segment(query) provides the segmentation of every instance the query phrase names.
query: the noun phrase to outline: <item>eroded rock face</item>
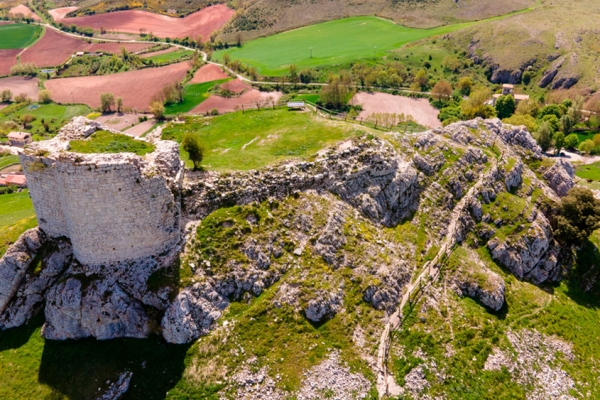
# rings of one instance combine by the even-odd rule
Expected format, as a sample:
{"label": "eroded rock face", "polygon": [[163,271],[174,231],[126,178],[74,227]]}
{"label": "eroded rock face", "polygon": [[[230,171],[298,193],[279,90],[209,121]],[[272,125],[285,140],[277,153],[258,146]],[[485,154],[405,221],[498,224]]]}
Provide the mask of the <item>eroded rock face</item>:
{"label": "eroded rock face", "polygon": [[192,194],[185,199],[187,211],[199,218],[225,205],[245,204],[273,197],[280,199],[297,192],[309,190],[326,190],[337,195],[372,220],[387,226],[394,226],[418,207],[418,185],[417,172],[412,163],[405,160],[387,143],[377,138],[370,141],[358,140],[344,144],[336,151],[323,154],[314,162],[302,162],[267,168],[249,173],[237,172],[225,176],[214,174],[194,183],[186,189]]}
{"label": "eroded rock face", "polygon": [[558,281],[560,274],[560,266],[557,258],[559,251],[558,245],[553,238],[552,229],[549,222],[541,212],[535,212],[535,218],[527,229],[517,235],[513,235],[505,239],[496,237],[489,241],[487,246],[491,253],[493,259],[510,270],[517,278],[529,280],[536,284]]}
{"label": "eroded rock face", "polygon": [[38,266],[32,265],[28,265],[28,270],[25,276],[3,313],[0,314],[0,330],[20,326],[26,323],[43,307],[47,290],[55,284],[72,259],[72,251],[70,243],[65,240],[60,240],[45,244],[48,255],[41,255],[40,266],[41,271],[31,271]]}
{"label": "eroded rock face", "polygon": [[323,291],[316,293],[315,297],[309,301],[304,311],[307,318],[313,322],[320,322],[334,316],[342,306],[342,301],[343,293],[337,292],[328,292]]}
{"label": "eroded rock face", "polygon": [[220,318],[224,309],[229,305],[229,301],[224,297],[215,291],[210,285],[197,283],[192,286],[184,289],[177,296],[175,300],[166,311],[162,319],[161,325],[163,336],[168,342],[178,344],[189,343],[210,332],[216,320]]}
{"label": "eroded rock face", "polygon": [[575,170],[571,163],[562,159],[558,159],[553,166],[546,171],[543,176],[551,188],[555,191],[558,196],[562,197],[566,196],[569,190],[575,186],[574,178],[575,176]]}
{"label": "eroded rock face", "polygon": [[42,247],[43,235],[36,227],[26,232],[11,246],[0,260],[0,314],[3,313],[9,302],[13,297],[17,291],[30,265],[38,251]]}
{"label": "eroded rock face", "polygon": [[505,285],[504,281],[500,276],[490,270],[483,272],[479,279],[464,279],[466,277],[458,278],[456,282],[456,286],[458,290],[458,294],[462,296],[467,296],[478,300],[483,304],[493,310],[496,311],[500,310],[504,304],[505,300]]}

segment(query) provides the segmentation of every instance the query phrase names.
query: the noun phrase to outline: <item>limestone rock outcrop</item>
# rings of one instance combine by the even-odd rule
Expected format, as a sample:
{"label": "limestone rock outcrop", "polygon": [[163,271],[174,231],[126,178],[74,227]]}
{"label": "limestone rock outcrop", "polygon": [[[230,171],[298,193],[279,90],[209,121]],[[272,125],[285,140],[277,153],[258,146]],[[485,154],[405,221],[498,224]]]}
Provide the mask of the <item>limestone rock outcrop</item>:
{"label": "limestone rock outcrop", "polygon": [[489,241],[487,245],[493,259],[510,270],[517,278],[529,280],[536,284],[555,282],[560,278],[560,267],[558,260],[559,246],[553,238],[552,229],[549,222],[541,212],[533,210],[535,215],[529,227],[517,234],[504,239],[496,237]]}
{"label": "limestone rock outcrop", "polygon": [[248,173],[238,172],[225,175],[213,174],[189,186],[187,190],[191,195],[185,198],[185,208],[198,219],[224,205],[245,204],[255,201],[262,201],[270,197],[283,198],[297,192],[309,190],[325,190],[340,196],[344,201],[360,210],[367,217],[386,226],[393,226],[414,211],[418,205],[418,185],[417,172],[412,163],[404,159],[387,143],[376,138],[370,141],[354,141],[342,143],[337,150],[321,154],[316,161],[292,163]]}
{"label": "limestone rock outcrop", "polygon": [[181,291],[173,302],[166,311],[162,319],[161,325],[164,338],[169,342],[178,344],[189,343],[208,333],[213,327],[213,325],[221,316],[222,311],[229,305],[229,301],[224,297],[215,291],[210,285],[198,283]]}
{"label": "limestone rock outcrop", "polygon": [[559,158],[543,175],[549,186],[555,191],[558,196],[562,197],[566,196],[569,190],[575,186],[574,178],[575,176],[575,170],[571,163]]}

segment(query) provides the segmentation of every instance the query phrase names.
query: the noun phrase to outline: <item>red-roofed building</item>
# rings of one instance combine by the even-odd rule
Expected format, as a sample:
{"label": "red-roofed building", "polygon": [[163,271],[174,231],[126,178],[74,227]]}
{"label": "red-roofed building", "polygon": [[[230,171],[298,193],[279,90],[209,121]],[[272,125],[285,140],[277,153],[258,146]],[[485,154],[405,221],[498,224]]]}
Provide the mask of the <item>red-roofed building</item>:
{"label": "red-roofed building", "polygon": [[26,187],[27,185],[26,179],[25,175],[15,175],[11,174],[4,176],[0,176],[0,186],[7,186],[12,185],[22,187]]}

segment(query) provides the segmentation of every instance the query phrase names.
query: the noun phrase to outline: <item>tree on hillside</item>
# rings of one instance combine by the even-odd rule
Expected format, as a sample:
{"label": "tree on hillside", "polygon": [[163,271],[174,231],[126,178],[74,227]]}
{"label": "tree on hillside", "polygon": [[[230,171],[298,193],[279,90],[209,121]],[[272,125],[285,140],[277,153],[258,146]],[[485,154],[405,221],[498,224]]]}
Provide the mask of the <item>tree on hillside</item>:
{"label": "tree on hillside", "polygon": [[518,126],[524,125],[531,134],[536,131],[538,127],[537,122],[531,115],[523,115],[515,114],[510,117],[502,120],[502,121],[507,124]]}
{"label": "tree on hillside", "polygon": [[576,186],[568,192],[567,196],[562,199],[556,219],[556,228],[554,231],[555,237],[560,241],[568,244],[579,245],[585,242],[594,231],[600,228],[600,201],[595,198],[593,193],[590,189],[580,186]]}
{"label": "tree on hillside", "polygon": [[573,127],[573,121],[571,117],[567,114],[564,114],[560,119],[561,130],[567,135],[572,131]]}
{"label": "tree on hillside", "polygon": [[198,140],[197,136],[190,132],[186,132],[183,137],[181,144],[183,150],[187,152],[191,161],[192,161],[194,165],[194,169],[199,169],[203,158],[204,151]]}
{"label": "tree on hillside", "polygon": [[595,146],[593,141],[589,139],[587,139],[580,143],[578,147],[578,150],[583,153],[587,155],[589,155],[593,150]]}
{"label": "tree on hillside", "polygon": [[155,119],[160,120],[164,119],[164,106],[161,102],[157,101],[155,101],[151,103],[150,108],[151,113],[154,115]]}
{"label": "tree on hillside", "polygon": [[113,94],[111,93],[102,93],[100,96],[100,102],[101,106],[100,107],[102,112],[111,112],[112,108],[115,104],[115,98]]}
{"label": "tree on hillside", "polygon": [[10,73],[14,75],[36,76],[37,74],[37,67],[32,63],[21,63],[19,64],[13,65],[10,69]]}
{"label": "tree on hillside", "polygon": [[472,80],[470,77],[463,77],[459,79],[457,86],[457,88],[463,96],[469,96],[473,85]]}
{"label": "tree on hillside", "polygon": [[428,83],[428,76],[426,71],[422,69],[415,74],[413,83],[414,85],[414,89],[418,91],[422,91],[427,89]]}
{"label": "tree on hillside", "polygon": [[328,108],[339,110],[343,109],[346,105],[350,92],[348,86],[350,83],[350,78],[346,75],[330,75],[328,84],[321,89],[320,98],[324,105]]}
{"label": "tree on hillside", "polygon": [[297,83],[299,80],[297,69],[297,67],[295,64],[291,64],[289,67],[289,71],[288,78],[289,76],[289,81],[293,83]]}
{"label": "tree on hillside", "polygon": [[116,100],[116,104],[117,112],[122,113],[123,111],[123,101],[122,97],[117,97]]}
{"label": "tree on hillside", "polygon": [[569,149],[576,149],[579,144],[579,140],[577,135],[575,134],[570,134],[565,137],[564,146]]}
{"label": "tree on hillside", "polygon": [[554,132],[552,128],[548,122],[542,122],[538,129],[536,136],[536,140],[538,144],[541,148],[543,152],[546,152],[550,147],[552,143],[552,136]]}
{"label": "tree on hillside", "polygon": [[537,117],[539,110],[539,105],[537,101],[533,99],[526,99],[528,100],[523,100],[519,102],[516,108],[516,114],[521,115],[529,115],[535,118]]}
{"label": "tree on hillside", "polygon": [[20,120],[22,124],[24,129],[28,129],[31,128],[31,122],[35,121],[37,119],[32,114],[26,113],[27,114],[23,114],[20,118]]}
{"label": "tree on hillside", "polygon": [[467,119],[472,119],[477,117],[486,118],[493,118],[496,114],[495,109],[490,105],[485,103],[491,98],[491,92],[488,88],[482,87],[478,87],[473,90],[467,100],[461,102],[461,112],[465,117]]}
{"label": "tree on hillside", "polygon": [[446,101],[450,99],[452,95],[452,87],[449,83],[442,79],[435,84],[431,91],[433,96],[439,101]]}
{"label": "tree on hillside", "polygon": [[51,96],[51,92],[48,90],[41,90],[38,94],[38,101],[45,104],[49,103],[52,101]]}
{"label": "tree on hillside", "polygon": [[564,145],[565,140],[565,136],[563,132],[558,132],[554,134],[554,138],[555,155],[559,156],[562,149]]}
{"label": "tree on hillside", "polygon": [[516,103],[514,97],[511,95],[504,95],[499,97],[496,101],[495,107],[497,114],[498,118],[504,119],[509,117],[513,115],[515,111],[516,107]]}
{"label": "tree on hillside", "polygon": [[2,91],[0,95],[0,101],[5,102],[10,102],[12,98],[13,94],[12,93],[9,89],[6,89]]}

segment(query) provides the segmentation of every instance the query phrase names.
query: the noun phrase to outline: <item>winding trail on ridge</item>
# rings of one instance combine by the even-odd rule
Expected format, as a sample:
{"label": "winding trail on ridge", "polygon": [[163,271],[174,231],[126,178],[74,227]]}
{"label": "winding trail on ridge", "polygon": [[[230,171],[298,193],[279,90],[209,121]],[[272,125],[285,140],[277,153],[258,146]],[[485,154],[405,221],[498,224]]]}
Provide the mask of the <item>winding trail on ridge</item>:
{"label": "winding trail on ridge", "polygon": [[[388,319],[381,336],[378,350],[376,367],[377,377],[377,390],[380,398],[389,395],[396,396],[401,394],[393,376],[389,372],[387,366],[388,359],[391,342],[391,332],[398,329],[403,321],[403,316],[402,311],[415,291],[438,278],[440,270],[440,260],[444,257],[449,256],[453,248],[458,242],[456,238],[457,223],[464,211],[470,198],[472,198],[474,193],[482,187],[485,171],[482,172],[478,180],[467,192],[456,205],[451,214],[451,218],[446,231],[446,236],[440,247],[440,249],[432,260],[424,264],[422,271],[413,282],[409,283],[399,305],[396,310]],[[495,168],[498,160],[494,159],[491,168]],[[426,279],[425,283],[421,282]]]}

